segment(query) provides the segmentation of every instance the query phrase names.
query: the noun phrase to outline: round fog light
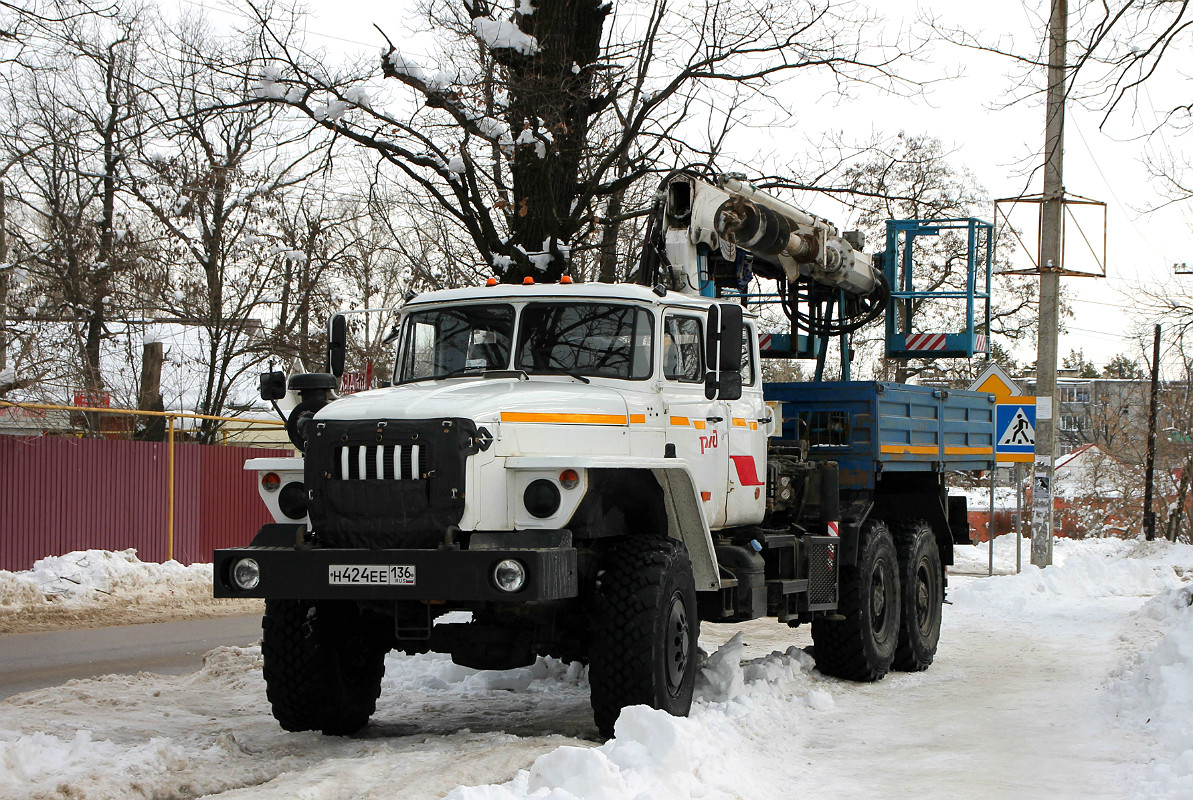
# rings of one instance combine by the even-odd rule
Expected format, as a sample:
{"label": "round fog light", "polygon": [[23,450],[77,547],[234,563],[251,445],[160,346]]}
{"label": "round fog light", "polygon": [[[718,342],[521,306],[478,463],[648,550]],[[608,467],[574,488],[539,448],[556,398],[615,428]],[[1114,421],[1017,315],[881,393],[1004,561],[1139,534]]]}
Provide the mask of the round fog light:
{"label": "round fog light", "polygon": [[526,582],[526,569],[518,560],[506,559],[497,564],[493,572],[493,578],[496,585],[500,590],[511,593],[516,592],[523,588]]}
{"label": "round fog light", "polygon": [[260,584],[260,568],[258,562],[251,558],[243,558],[234,563],[231,573],[233,582],[242,590],[253,590]]}
{"label": "round fog light", "polygon": [[554,483],[545,479],[538,479],[531,482],[525,489],[523,499],[524,505],[528,512],[535,517],[541,519],[550,517],[558,511],[561,501],[560,491]]}

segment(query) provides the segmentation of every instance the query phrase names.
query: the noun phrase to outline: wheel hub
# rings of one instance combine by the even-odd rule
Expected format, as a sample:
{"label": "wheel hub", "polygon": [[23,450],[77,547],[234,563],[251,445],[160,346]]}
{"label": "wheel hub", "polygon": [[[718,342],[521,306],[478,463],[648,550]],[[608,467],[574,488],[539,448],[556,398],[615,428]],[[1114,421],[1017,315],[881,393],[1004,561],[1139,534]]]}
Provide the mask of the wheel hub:
{"label": "wheel hub", "polygon": [[929,571],[923,564],[917,572],[916,589],[916,609],[917,623],[920,629],[926,632],[931,622],[931,594]]}
{"label": "wheel hub", "polygon": [[686,607],[680,594],[676,593],[671,599],[669,607],[666,630],[665,653],[667,668],[668,690],[673,694],[679,691],[687,670],[690,655],[689,626]]}
{"label": "wheel hub", "polygon": [[880,564],[874,570],[871,583],[872,587],[870,605],[872,625],[875,631],[882,627],[883,619],[886,608],[886,591],[884,575]]}

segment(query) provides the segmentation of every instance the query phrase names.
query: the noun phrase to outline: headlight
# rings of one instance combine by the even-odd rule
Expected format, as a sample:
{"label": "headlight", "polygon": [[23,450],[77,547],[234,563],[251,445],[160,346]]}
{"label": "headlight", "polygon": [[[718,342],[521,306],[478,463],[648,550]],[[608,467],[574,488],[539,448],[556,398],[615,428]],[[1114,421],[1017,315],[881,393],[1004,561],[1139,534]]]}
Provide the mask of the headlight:
{"label": "headlight", "polygon": [[291,481],[282,488],[278,498],[279,508],[286,517],[297,520],[302,519],[307,515],[307,498],[304,484],[300,481]]}
{"label": "headlight", "polygon": [[493,570],[493,579],[496,586],[503,591],[513,593],[522,589],[526,582],[526,569],[522,563],[513,559],[506,559],[499,562]]}
{"label": "headlight", "polygon": [[258,562],[251,558],[242,558],[235,562],[232,568],[231,575],[233,582],[241,589],[246,591],[255,589],[260,584],[260,568]]}
{"label": "headlight", "polygon": [[531,482],[524,491],[524,506],[530,514],[540,519],[551,517],[560,508],[561,496],[558,487],[552,482],[546,479],[538,479]]}
{"label": "headlight", "polygon": [[276,491],[281,485],[281,478],[276,472],[268,472],[261,475],[261,484],[264,490],[270,492]]}

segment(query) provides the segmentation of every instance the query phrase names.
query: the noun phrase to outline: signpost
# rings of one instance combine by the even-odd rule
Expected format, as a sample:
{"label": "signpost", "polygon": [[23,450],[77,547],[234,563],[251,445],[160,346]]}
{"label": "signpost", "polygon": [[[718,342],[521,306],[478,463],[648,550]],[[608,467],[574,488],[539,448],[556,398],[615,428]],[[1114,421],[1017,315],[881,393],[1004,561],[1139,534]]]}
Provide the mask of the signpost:
{"label": "signpost", "polygon": [[[1035,449],[1036,397],[1022,395],[1022,390],[1004,370],[995,363],[991,364],[971,385],[970,390],[988,392],[996,396],[995,435],[996,464],[1013,464],[1017,503],[1016,526],[1016,572],[1021,570],[1022,463],[1033,463]],[[994,494],[994,470],[991,474],[989,519],[990,551],[989,573],[993,575],[993,553],[994,543],[993,520]],[[1050,503],[1050,494],[1045,486],[1044,493]],[[1041,490],[1037,485],[1035,492],[1038,497]]]}

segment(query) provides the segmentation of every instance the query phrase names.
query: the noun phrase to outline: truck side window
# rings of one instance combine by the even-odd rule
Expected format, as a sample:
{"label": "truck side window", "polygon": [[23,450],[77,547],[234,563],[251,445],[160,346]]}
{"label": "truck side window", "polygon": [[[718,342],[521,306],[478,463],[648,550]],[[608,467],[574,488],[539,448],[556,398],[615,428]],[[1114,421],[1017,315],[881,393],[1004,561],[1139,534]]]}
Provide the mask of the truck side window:
{"label": "truck side window", "polygon": [[754,365],[752,360],[753,354],[753,344],[757,335],[752,325],[746,325],[744,329],[743,338],[743,345],[741,365],[741,378],[743,387],[749,387],[754,385],[755,377]]}
{"label": "truck side window", "polygon": [[664,322],[663,354],[664,358],[663,372],[666,379],[689,382],[698,382],[703,380],[702,356],[703,352],[702,327],[700,319],[693,317],[668,315]]}

